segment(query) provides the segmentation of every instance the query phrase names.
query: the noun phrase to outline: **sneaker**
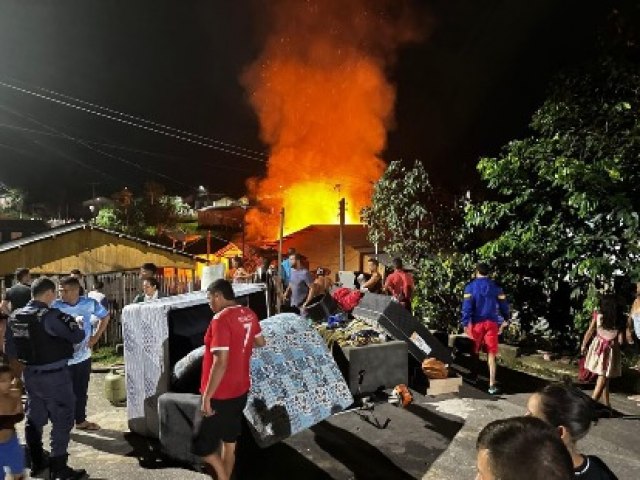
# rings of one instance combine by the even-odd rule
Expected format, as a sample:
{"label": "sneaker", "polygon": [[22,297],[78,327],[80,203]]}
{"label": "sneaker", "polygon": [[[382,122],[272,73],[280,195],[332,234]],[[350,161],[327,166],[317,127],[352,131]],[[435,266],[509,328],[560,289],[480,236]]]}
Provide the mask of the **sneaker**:
{"label": "sneaker", "polygon": [[497,395],[500,393],[500,389],[495,385],[493,385],[489,387],[488,392],[491,395]]}
{"label": "sneaker", "polygon": [[67,466],[65,466],[59,470],[55,472],[51,472],[49,478],[51,480],[81,480],[87,476],[85,469],[75,470]]}

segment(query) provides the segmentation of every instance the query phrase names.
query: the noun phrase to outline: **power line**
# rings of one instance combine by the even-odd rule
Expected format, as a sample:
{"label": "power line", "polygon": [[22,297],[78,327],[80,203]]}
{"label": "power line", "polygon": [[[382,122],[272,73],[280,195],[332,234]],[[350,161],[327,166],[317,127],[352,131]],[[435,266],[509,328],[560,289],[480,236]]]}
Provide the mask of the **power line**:
{"label": "power line", "polygon": [[[64,106],[70,108],[127,125],[204,147],[216,150],[236,156],[263,163],[267,162],[266,156],[261,152],[249,153],[242,152],[254,152],[254,151],[206,137],[184,131],[153,122],[103,107],[98,106],[96,107],[110,113],[106,113],[83,107],[72,103],[35,92],[31,90],[7,83],[0,80],[0,86],[7,88]],[[112,112],[125,118],[119,118],[111,114]],[[153,126],[136,123],[141,121]],[[79,100],[79,102],[88,104],[90,103]],[[135,119],[135,121],[125,119],[130,118]],[[231,150],[233,148],[244,151]],[[172,133],[173,130],[180,133]]]}
{"label": "power line", "polygon": [[189,185],[172,177],[144,167],[136,163],[104,151],[92,146],[86,142],[60,131],[29,116],[11,109],[1,104],[0,108],[8,112],[37,124],[38,125],[80,145],[108,158],[122,162],[146,173],[163,178],[177,184],[189,187]]}
{"label": "power line", "polygon": [[[83,141],[89,144],[126,151],[132,153],[140,154],[177,161],[184,161],[191,162],[195,160],[183,156],[171,155],[134,148],[120,144],[101,142],[82,138]],[[0,128],[4,128],[29,133],[63,139],[68,139],[65,135],[61,134],[32,129],[11,124],[0,123]],[[217,168],[239,171],[245,173],[255,174],[255,171],[245,168],[224,164],[217,163],[204,159],[198,161]]]}

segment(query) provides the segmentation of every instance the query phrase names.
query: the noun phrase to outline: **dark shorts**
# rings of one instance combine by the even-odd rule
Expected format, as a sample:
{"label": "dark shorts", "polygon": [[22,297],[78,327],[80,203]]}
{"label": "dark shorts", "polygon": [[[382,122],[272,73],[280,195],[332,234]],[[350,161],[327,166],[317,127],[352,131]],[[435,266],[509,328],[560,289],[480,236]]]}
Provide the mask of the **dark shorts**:
{"label": "dark shorts", "polygon": [[219,449],[221,441],[227,443],[235,443],[241,434],[243,411],[247,403],[247,393],[242,396],[230,399],[221,400],[211,399],[214,415],[207,417],[203,417],[195,433],[192,445],[192,454],[203,457],[207,456],[215,452]]}

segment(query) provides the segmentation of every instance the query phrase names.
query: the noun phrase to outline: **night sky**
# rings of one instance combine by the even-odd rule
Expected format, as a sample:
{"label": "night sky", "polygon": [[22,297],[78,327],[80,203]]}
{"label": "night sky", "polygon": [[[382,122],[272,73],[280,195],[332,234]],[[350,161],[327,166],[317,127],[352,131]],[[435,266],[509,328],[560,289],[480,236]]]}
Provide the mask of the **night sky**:
{"label": "night sky", "polygon": [[[261,36],[269,27],[261,23],[255,1],[71,0],[0,0],[0,81],[32,89],[41,87],[248,149],[266,152],[259,138],[257,121],[237,77],[260,54]],[[543,99],[550,80],[562,67],[583,61],[594,54],[597,30],[606,15],[602,1],[512,0],[412,0],[418,12],[428,12],[425,41],[403,48],[388,75],[397,86],[396,120],[383,159],[422,159],[436,184],[452,193],[479,186],[474,166],[480,156],[495,154],[508,140],[526,134],[530,116]],[[264,172],[264,162],[193,145],[109,121],[0,87],[0,181],[28,190],[31,199],[59,206],[90,198],[93,181],[98,194],[108,195],[126,185],[135,192],[149,178],[166,185],[171,192],[184,194],[202,184],[212,191],[242,195],[246,178]],[[19,129],[47,132],[49,136]]]}

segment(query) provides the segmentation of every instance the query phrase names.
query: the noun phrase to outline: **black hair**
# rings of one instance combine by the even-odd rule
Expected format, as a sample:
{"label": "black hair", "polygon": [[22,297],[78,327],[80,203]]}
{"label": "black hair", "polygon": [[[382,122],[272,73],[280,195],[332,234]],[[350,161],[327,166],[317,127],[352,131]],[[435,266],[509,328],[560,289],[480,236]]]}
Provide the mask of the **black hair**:
{"label": "black hair", "polygon": [[15,273],[16,279],[20,282],[30,273],[29,269],[24,267],[23,267],[16,269]]}
{"label": "black hair", "polygon": [[70,272],[70,274],[77,275],[82,275],[81,271],[78,269],[72,269]]}
{"label": "black hair", "polygon": [[600,306],[599,310],[602,316],[601,325],[603,329],[610,330],[617,330],[617,298],[612,294],[604,294],[600,300]]}
{"label": "black hair", "polygon": [[552,426],[556,428],[562,426],[568,430],[572,438],[576,441],[584,437],[588,432],[592,424],[597,418],[597,414],[592,399],[570,383],[570,380],[566,380],[562,383],[558,382],[549,384],[542,388],[538,393],[540,400],[541,413],[546,421]]}
{"label": "black hair", "polygon": [[100,281],[96,281],[94,285],[95,290],[96,289],[100,289],[104,288],[104,282]]}
{"label": "black hair", "polygon": [[374,266],[378,267],[379,265],[379,261],[377,259],[373,258],[370,258],[369,257],[368,262],[371,262]]}
{"label": "black hair", "polygon": [[160,285],[160,282],[155,277],[151,277],[149,278],[145,278],[143,282],[145,281],[149,283],[152,286],[157,289],[159,289]]}
{"label": "black hair", "polygon": [[397,269],[401,269],[403,268],[403,264],[402,260],[398,257],[397,257],[393,259],[392,263],[394,268]]}
{"label": "black hair", "polygon": [[153,263],[143,263],[141,267],[141,269],[151,272],[154,276],[157,272],[157,268],[155,264]]}
{"label": "black hair", "polygon": [[295,248],[291,247],[288,250],[288,251],[287,255],[290,256],[297,253]]}
{"label": "black hair", "polygon": [[566,447],[555,429],[540,419],[528,416],[496,420],[483,428],[478,437],[476,446],[477,450],[484,449],[488,450],[490,469],[495,478],[502,480],[569,480],[574,478],[574,473],[572,459]]}
{"label": "black hair", "polygon": [[63,286],[69,286],[73,288],[73,287],[80,288],[80,284],[79,279],[69,276],[67,276],[60,279],[60,285]]}
{"label": "black hair", "polygon": [[243,265],[243,259],[241,257],[237,256],[235,256],[234,258],[233,256],[233,261],[237,263],[238,267],[242,267]]}
{"label": "black hair", "polygon": [[219,293],[227,300],[235,300],[235,294],[231,283],[226,280],[222,279],[216,280],[208,286],[207,291],[209,294]]}
{"label": "black hair", "polygon": [[13,377],[13,372],[10,366],[6,364],[0,364],[0,375],[7,373],[11,374]]}
{"label": "black hair", "polygon": [[484,276],[488,276],[491,271],[491,270],[488,264],[483,262],[478,262],[475,267],[477,272],[481,275]]}
{"label": "black hair", "polygon": [[37,297],[49,291],[56,292],[56,286],[54,282],[50,279],[46,277],[40,277],[33,281],[31,285],[31,289],[32,297]]}

